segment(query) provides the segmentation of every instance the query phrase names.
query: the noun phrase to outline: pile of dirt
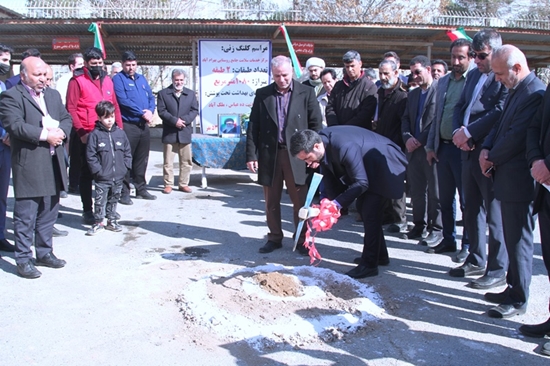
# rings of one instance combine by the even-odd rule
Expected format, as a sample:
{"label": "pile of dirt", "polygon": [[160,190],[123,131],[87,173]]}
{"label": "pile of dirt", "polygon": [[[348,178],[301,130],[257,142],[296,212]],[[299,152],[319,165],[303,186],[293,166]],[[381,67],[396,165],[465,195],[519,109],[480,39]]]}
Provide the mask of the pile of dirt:
{"label": "pile of dirt", "polygon": [[186,322],[190,326],[206,328],[223,341],[245,340],[260,350],[278,343],[285,343],[294,346],[299,346],[307,343],[326,342],[342,339],[364,327],[368,321],[373,321],[383,311],[379,297],[366,285],[331,270],[312,267],[288,267],[269,265],[260,267],[241,269],[229,274],[208,276],[195,282],[185,289],[176,300]]}

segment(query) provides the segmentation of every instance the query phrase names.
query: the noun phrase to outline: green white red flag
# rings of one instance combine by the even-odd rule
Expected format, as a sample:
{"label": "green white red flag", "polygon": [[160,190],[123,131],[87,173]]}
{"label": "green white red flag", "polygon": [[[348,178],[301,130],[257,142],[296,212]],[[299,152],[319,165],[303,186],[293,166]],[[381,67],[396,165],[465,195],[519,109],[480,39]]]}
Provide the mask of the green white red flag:
{"label": "green white red flag", "polygon": [[100,23],[96,23],[94,22],[89,26],[88,31],[94,33],[94,47],[95,47],[102,50],[103,55],[103,59],[107,59],[105,48],[102,37],[101,32],[101,25]]}
{"label": "green white red flag", "polygon": [[458,39],[466,39],[470,41],[472,41],[472,38],[469,37],[465,31],[463,27],[460,27],[454,30],[449,30],[446,32],[448,36],[451,40],[453,42]]}
{"label": "green white red flag", "polygon": [[279,28],[285,38],[290,55],[290,56],[296,76],[299,78],[301,77],[301,66],[299,61],[296,55],[294,48],[290,39],[288,35],[288,33],[284,24],[282,24]]}

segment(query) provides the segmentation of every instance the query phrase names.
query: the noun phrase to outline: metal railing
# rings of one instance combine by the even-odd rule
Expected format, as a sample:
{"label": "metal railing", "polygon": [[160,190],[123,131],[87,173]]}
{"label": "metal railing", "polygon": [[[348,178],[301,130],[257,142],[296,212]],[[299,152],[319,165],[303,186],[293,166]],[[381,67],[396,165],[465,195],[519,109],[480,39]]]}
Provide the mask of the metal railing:
{"label": "metal railing", "polygon": [[[271,6],[251,9],[233,2],[229,8],[215,4],[207,0],[200,0],[185,2],[178,0],[150,0],[146,2],[139,0],[129,0],[121,2],[115,0],[53,0],[30,0],[27,7],[21,7],[15,10],[26,18],[75,19],[93,19],[98,18],[109,19],[199,19],[250,20],[283,22],[288,21],[305,21],[312,18],[306,11],[291,9],[275,9]],[[450,11],[445,13],[418,18],[412,21],[404,17],[392,17],[386,21],[375,21],[379,23],[417,25],[435,25],[449,27],[475,27],[516,28],[538,30],[550,30],[550,18],[536,15],[525,15],[520,18],[507,15],[494,14],[478,12],[468,12]],[[119,7],[121,3],[125,4],[124,8]],[[347,21],[353,23],[353,18]],[[181,4],[195,4],[187,6]],[[354,22],[365,23],[358,20]],[[149,5],[144,7],[145,2]]]}

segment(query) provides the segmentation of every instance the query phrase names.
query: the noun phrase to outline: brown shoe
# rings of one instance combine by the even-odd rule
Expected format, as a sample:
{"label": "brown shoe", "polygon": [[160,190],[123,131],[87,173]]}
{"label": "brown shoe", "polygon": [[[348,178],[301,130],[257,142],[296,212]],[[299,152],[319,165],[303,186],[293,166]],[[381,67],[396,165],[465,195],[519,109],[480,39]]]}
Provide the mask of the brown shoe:
{"label": "brown shoe", "polygon": [[184,187],[179,187],[178,190],[186,193],[191,193],[192,191],[192,189],[191,188],[187,186],[182,186]]}
{"label": "brown shoe", "polygon": [[165,194],[170,194],[172,191],[172,187],[170,186],[166,186],[163,190],[162,192]]}

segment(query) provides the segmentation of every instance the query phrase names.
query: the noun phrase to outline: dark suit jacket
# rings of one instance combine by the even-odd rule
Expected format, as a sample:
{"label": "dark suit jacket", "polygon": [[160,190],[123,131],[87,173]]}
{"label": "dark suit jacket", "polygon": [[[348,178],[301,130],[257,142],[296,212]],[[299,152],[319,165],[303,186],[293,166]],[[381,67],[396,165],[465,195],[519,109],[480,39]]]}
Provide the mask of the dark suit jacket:
{"label": "dark suit jacket", "polygon": [[[447,102],[447,92],[451,77],[455,77],[454,73],[450,72],[438,80],[436,95],[436,108],[435,121],[431,125],[426,146],[426,148],[436,152],[437,154],[440,144],[440,130],[444,109]],[[470,73],[474,68],[477,69],[472,61],[469,67],[466,75],[466,79],[470,78]]]}
{"label": "dark suit jacket", "polygon": [[[468,127],[468,132],[472,135],[471,142],[472,146],[481,146],[485,138],[488,134],[501,115],[504,102],[508,94],[508,90],[499,82],[495,81],[494,73],[490,72],[486,81],[476,99],[471,109]],[[453,118],[453,130],[459,129],[463,125],[464,115],[473,95],[474,90],[482,74],[477,67],[469,72],[464,88],[459,101],[455,107]],[[462,151],[461,155],[463,160],[468,159],[471,153]]]}
{"label": "dark suit jacket", "polygon": [[434,80],[432,84],[428,89],[426,99],[422,111],[418,111],[419,100],[422,92],[422,88],[416,88],[408,94],[407,104],[401,120],[401,130],[404,143],[410,138],[414,136],[416,119],[418,113],[421,113],[420,128],[420,136],[415,136],[420,143],[425,146],[427,142],[430,128],[435,116],[436,110],[436,100],[435,96],[437,88],[438,81]]}
{"label": "dark suit jacket", "polygon": [[[169,87],[159,91],[157,98],[157,108],[159,116],[162,120],[163,127],[162,142],[166,144],[171,144],[178,143],[187,144],[191,143],[192,128],[191,126],[198,113],[198,104],[194,91],[184,87],[179,98],[176,97],[173,85],[170,85]],[[179,117],[185,122],[186,128],[180,129],[175,127]]]}
{"label": "dark suit jacket", "polygon": [[330,199],[334,199],[343,207],[347,207],[358,197],[367,190],[387,198],[396,199],[402,197],[404,189],[404,182],[407,163],[406,157],[399,146],[388,139],[376,133],[360,127],[352,126],[333,126],[324,129],[319,133],[325,148],[325,155],[321,162],[321,169],[327,195]]}
{"label": "dark suit jacket", "polygon": [[531,176],[526,157],[526,143],[527,129],[534,115],[542,101],[545,85],[534,73],[529,73],[516,87],[514,91],[510,92],[505,102],[502,115],[485,140],[482,148],[490,150],[488,160],[495,164],[494,176],[494,184],[495,198],[502,201],[532,201],[534,194],[534,181]]}
{"label": "dark suit jacket", "polygon": [[[550,169],[550,84],[545,93],[543,101],[537,110],[527,130],[526,156],[529,168],[536,160],[543,159],[547,168]],[[538,213],[543,202],[543,194],[546,189],[537,183],[536,187],[535,200],[533,210],[533,214]]]}
{"label": "dark suit jacket", "polygon": [[[267,86],[257,90],[251,111],[247,133],[246,149],[247,161],[258,161],[258,183],[265,186],[271,186],[273,181],[273,175],[275,168],[277,153],[284,153],[291,155],[288,150],[278,150],[278,125],[275,94],[276,90],[275,82]],[[316,131],[322,130],[322,117],[318,102],[313,88],[301,84],[294,80],[288,108],[285,135],[288,144],[293,133],[300,130],[309,129]],[[295,183],[302,186],[306,181],[306,163],[296,158],[290,157]]]}
{"label": "dark suit jacket", "polygon": [[[12,167],[15,197],[22,198],[52,196],[58,194],[50,150],[50,145],[45,141],[39,140],[43,127],[42,122],[43,112],[30,94],[21,83],[0,94],[0,118],[10,136],[12,156]],[[47,87],[44,91],[44,96],[49,115],[54,119],[59,121],[59,127],[64,131],[66,136],[70,135],[72,120],[62,102],[59,92]],[[67,190],[67,179],[63,145],[55,147],[56,157],[54,161],[58,164],[61,174],[62,185],[61,190]]]}

